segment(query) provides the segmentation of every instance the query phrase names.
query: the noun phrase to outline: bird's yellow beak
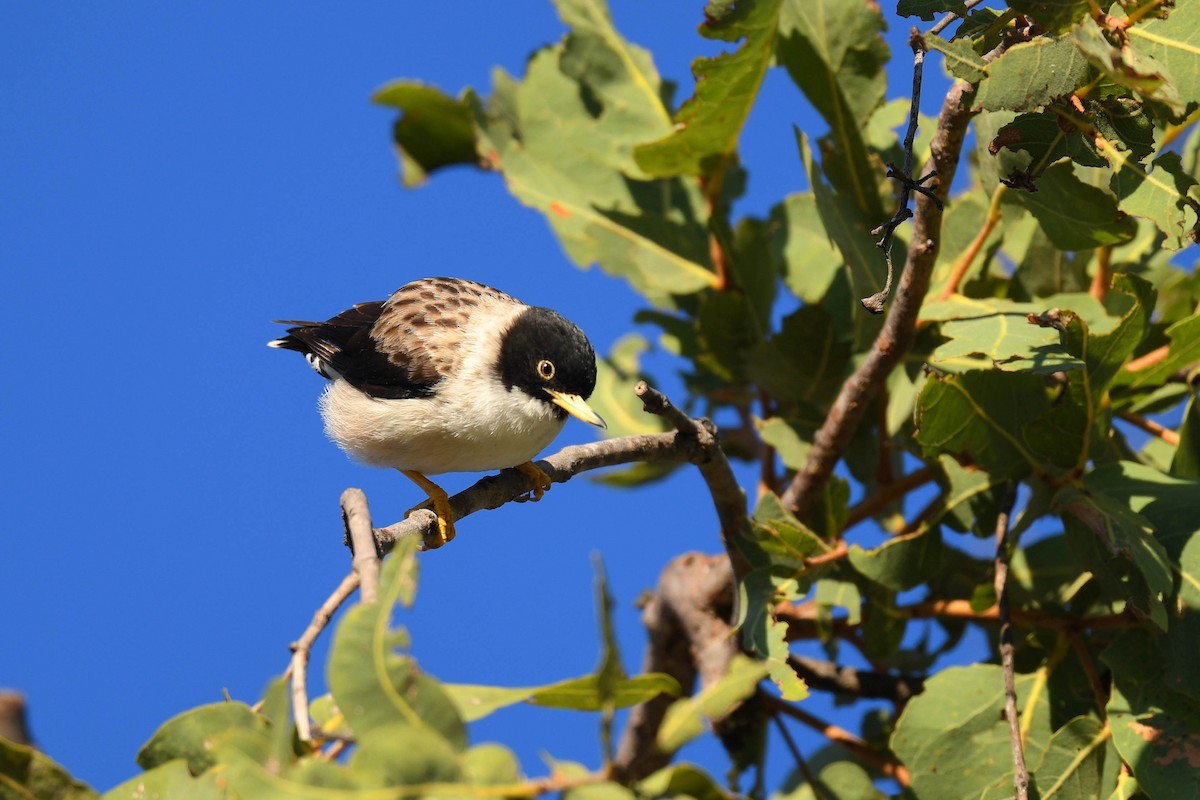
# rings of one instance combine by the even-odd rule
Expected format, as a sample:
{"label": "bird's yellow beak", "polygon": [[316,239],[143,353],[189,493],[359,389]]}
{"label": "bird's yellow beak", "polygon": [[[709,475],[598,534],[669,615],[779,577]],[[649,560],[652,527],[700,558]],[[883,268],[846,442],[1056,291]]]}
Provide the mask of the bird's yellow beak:
{"label": "bird's yellow beak", "polygon": [[603,429],[607,428],[606,423],[586,402],[583,398],[575,394],[569,394],[548,388],[544,388],[554,403],[565,410],[570,414],[583,421]]}

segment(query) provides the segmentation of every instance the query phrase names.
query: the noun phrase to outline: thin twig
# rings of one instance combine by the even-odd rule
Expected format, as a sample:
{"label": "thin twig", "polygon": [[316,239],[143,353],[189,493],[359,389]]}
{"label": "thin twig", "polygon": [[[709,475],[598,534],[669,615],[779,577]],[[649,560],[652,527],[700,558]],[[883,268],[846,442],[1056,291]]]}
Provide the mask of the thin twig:
{"label": "thin twig", "polygon": [[1127,411],[1117,414],[1120,418],[1146,432],[1161,439],[1168,444],[1178,447],[1181,440],[1179,433],[1152,420]]}
{"label": "thin twig", "polygon": [[791,655],[788,659],[789,664],[811,689],[860,698],[885,699],[901,706],[924,689],[924,678],[917,676],[895,675],[889,673],[858,669],[799,655]]}
{"label": "thin twig", "polygon": [[8,690],[0,691],[0,738],[6,739],[13,744],[32,746],[33,742],[27,723],[26,704],[24,696],[19,692]]}
{"label": "thin twig", "polygon": [[938,296],[938,300],[946,300],[957,293],[967,271],[1002,217],[1001,206],[1001,201],[1008,187],[1003,184],[998,184],[993,194],[985,222],[976,236],[966,249],[953,264],[946,285]]}
{"label": "thin twig", "polygon": [[878,751],[867,742],[853,733],[841,727],[825,721],[780,698],[760,690],[759,695],[768,708],[797,720],[819,732],[831,741],[838,743],[859,757],[877,767],[884,774],[895,779],[904,788],[909,787],[910,775],[906,767],[892,759],[888,754]]}
{"label": "thin twig", "polygon": [[[710,457],[696,436],[686,436],[675,431],[665,433],[633,435],[566,447],[536,463],[554,483],[563,483],[580,473],[599,468],[637,462],[673,461],[698,463]],[[517,469],[506,469],[495,475],[488,476],[449,498],[453,519],[458,521],[476,512],[498,508],[529,492],[529,478]],[[429,508],[418,508],[402,521],[375,530],[375,536],[381,553],[390,552],[398,539],[414,536],[423,541],[436,530],[436,515]],[[715,438],[704,445],[715,445]]]}
{"label": "thin twig", "polygon": [[[934,25],[929,30],[925,35],[929,35],[938,34],[957,19],[964,18],[960,15],[952,12],[945,15]],[[963,5],[963,10],[969,10],[985,1],[983,0],[967,0]]]}
{"label": "thin twig", "polygon": [[771,716],[788,749],[796,762],[797,768],[812,791],[813,796],[818,800],[822,800],[825,796],[823,791],[802,755],[792,735],[783,721],[780,713],[776,712]]}
{"label": "thin twig", "polygon": [[938,473],[936,469],[930,466],[926,466],[912,472],[889,484],[880,487],[876,492],[849,509],[845,530],[849,529],[861,522],[874,516],[910,492],[936,479]]}
{"label": "thin twig", "polygon": [[291,678],[291,688],[294,719],[298,738],[302,741],[311,741],[311,728],[307,690],[307,669],[312,647],[321,632],[327,627],[335,612],[353,593],[359,586],[359,573],[353,570],[340,584],[315,613],[311,623],[298,640],[291,645],[292,655],[289,670]]}
{"label": "thin twig", "polygon": [[1131,360],[1124,365],[1124,369],[1130,372],[1137,372],[1155,366],[1165,360],[1169,353],[1170,345],[1164,345],[1136,358]]}
{"label": "thin twig", "polygon": [[1106,718],[1106,710],[1108,699],[1107,693],[1101,680],[1094,661],[1080,632],[1073,630],[1066,630],[1065,634],[1069,639],[1071,646],[1087,677],[1095,699],[1098,713],[1102,720]]}
{"label": "thin twig", "polygon": [[1103,301],[1109,288],[1110,280],[1110,266],[1112,251],[1112,246],[1101,246],[1096,249],[1097,265],[1089,291],[1092,297],[1099,301]]}
{"label": "thin twig", "polygon": [[[725,454],[718,444],[716,427],[707,419],[693,419],[672,404],[665,395],[641,380],[635,388],[635,393],[641,398],[646,411],[664,418],[676,429],[679,435],[695,441],[701,458],[692,459],[706,484],[719,521],[723,546],[733,565],[735,584],[748,568],[738,542],[744,535],[747,524],[747,510],[745,494],[733,473]],[[731,613],[731,622],[736,623],[739,612],[735,601]]]}
{"label": "thin twig", "polygon": [[[1010,609],[1011,621],[1023,627],[1051,630],[1098,630],[1128,628],[1142,623],[1130,609],[1116,614],[1082,617],[1058,616],[1051,614]],[[948,618],[984,623],[993,623],[1000,619],[997,605],[983,610],[974,609],[968,599],[923,602],[894,609],[897,616],[912,619]],[[772,611],[775,617],[788,624],[787,638],[791,640],[815,638],[823,632],[818,625],[817,604],[808,601],[798,604],[785,602],[777,604]],[[833,620],[833,634],[848,634],[852,628],[843,620]]]}
{"label": "thin twig", "polygon": [[353,556],[352,564],[355,572],[359,575],[361,590],[361,601],[365,603],[374,602],[377,596],[380,570],[380,558],[373,532],[367,499],[362,490],[355,488],[348,488],[343,493],[340,500],[346,533],[351,545]]}
{"label": "thin twig", "polygon": [[925,53],[925,41],[914,26],[910,33],[910,46],[914,53],[913,70],[913,91],[910,103],[909,120],[904,143],[904,166],[902,172],[893,164],[888,163],[887,176],[899,182],[900,190],[896,211],[890,219],[872,231],[874,235],[882,235],[876,244],[883,251],[887,270],[885,286],[882,290],[860,301],[864,308],[874,314],[882,313],[885,303],[891,292],[894,270],[891,255],[891,246],[895,231],[903,222],[914,216],[908,205],[913,192],[929,198],[941,208],[942,200],[929,188],[922,185],[938,175],[935,169],[918,179],[913,178],[913,148],[919,120],[920,96],[923,79],[923,65]]}
{"label": "thin twig", "polygon": [[1009,520],[1016,496],[1016,484],[1012,482],[1009,486],[1002,510],[997,519],[994,586],[1000,623],[999,636],[999,649],[1004,677],[1005,715],[1009,725],[1014,784],[1017,800],[1028,800],[1030,779],[1025,760],[1017,706],[1015,682],[1015,650],[1012,639],[1012,627],[1009,610],[1007,587],[1009,548]]}

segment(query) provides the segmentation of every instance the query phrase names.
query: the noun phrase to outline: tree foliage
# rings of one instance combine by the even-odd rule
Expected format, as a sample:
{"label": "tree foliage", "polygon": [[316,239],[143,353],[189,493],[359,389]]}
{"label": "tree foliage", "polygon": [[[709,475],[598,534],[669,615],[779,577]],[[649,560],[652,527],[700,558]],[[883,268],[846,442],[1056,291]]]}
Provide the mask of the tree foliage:
{"label": "tree foliage", "polygon": [[[690,413],[746,422],[723,439],[728,456],[760,462],[763,485],[728,544],[733,584],[708,612],[737,625],[736,653],[717,677],[624,673],[607,617],[608,593],[599,582],[603,650],[596,673],[538,688],[444,685],[420,671],[392,611],[412,602],[418,564],[409,541],[385,560],[380,600],[350,609],[339,622],[328,663],[330,696],[313,701],[314,740],[297,738],[286,682],[275,680],[255,707],[233,701],[194,709],[164,724],[137,757],[144,771],[104,797],[530,797],[557,791],[574,800],[619,800],[636,796],[718,798],[732,790],[703,769],[683,764],[642,771],[613,753],[613,712],[655,699],[670,704],[649,740],[627,739],[665,755],[713,728],[728,747],[737,772],[762,763],[768,720],[801,717],[808,691],[835,690],[844,701],[889,698],[887,709],[863,705],[861,728],[814,756],[785,787],[749,786],[801,797],[1010,797],[1014,779],[1001,664],[940,667],[972,626],[995,638],[997,621],[1013,623],[1020,739],[1035,797],[1195,797],[1200,795],[1200,411],[1196,401],[1200,281],[1175,253],[1196,240],[1200,196],[1200,1],[1123,0],[1106,9],[1089,0],[965,3],[958,0],[899,0],[898,12],[926,22],[954,13],[962,20],[914,41],[939,56],[959,84],[939,120],[922,118],[914,163],[948,158],[960,176],[932,184],[945,212],[917,191],[924,242],[899,226],[891,253],[906,271],[885,322],[858,304],[884,284],[885,261],[875,242],[898,197],[886,165],[902,163],[905,103],[885,102],[883,17],[874,4],[829,0],[741,0],[709,3],[699,34],[728,44],[728,53],[695,61],[692,96],[676,106],[649,53],[621,37],[601,0],[555,0],[567,35],[532,54],[521,77],[496,70],[488,94],[469,87],[454,97],[414,80],[393,81],[374,98],[399,112],[393,131],[404,183],[412,187],[454,165],[496,174],[519,202],[542,213],[570,260],[628,282],[648,303],[636,320],[659,328],[657,344],[678,358]],[[746,178],[737,145],[768,69],[784,69],[829,127],[795,134],[810,187],[780,200],[764,219],[731,211]],[[508,748],[470,743],[469,722],[517,702],[600,713],[606,765],[554,764],[549,778],[528,780]],[[648,341],[633,334],[603,358],[595,403],[619,435],[661,430],[632,391]],[[0,742],[0,787],[18,797],[94,796],[41,754]],[[858,689],[804,665],[803,652],[839,665],[848,648],[861,654]],[[979,542],[1005,528],[1014,519],[998,559],[1011,566],[1003,604]],[[626,485],[656,480],[678,463],[633,465],[605,480]],[[870,359],[893,358],[880,382],[856,380]],[[828,456],[843,468],[811,473]],[[913,697],[898,690],[901,678],[920,688]],[[868,678],[892,688],[868,695]]]}

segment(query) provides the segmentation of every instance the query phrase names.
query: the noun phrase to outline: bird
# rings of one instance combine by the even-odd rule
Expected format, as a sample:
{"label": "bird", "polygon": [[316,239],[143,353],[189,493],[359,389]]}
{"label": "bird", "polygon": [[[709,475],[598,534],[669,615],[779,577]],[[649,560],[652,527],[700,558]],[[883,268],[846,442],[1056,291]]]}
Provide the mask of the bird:
{"label": "bird", "polygon": [[587,402],[595,388],[597,372],[595,350],[581,329],[552,309],[528,305],[488,285],[455,277],[431,277],[408,282],[383,301],[360,303],[323,322],[276,320],[290,328],[267,346],[302,353],[312,368],[329,382],[318,402],[327,435],[352,458],[368,465],[397,469],[427,493],[437,519],[437,532],[423,543],[426,549],[441,547],[456,536],[448,494],[426,476],[455,472],[476,472],[515,467],[530,479],[529,499],[539,500],[552,482],[531,460],[561,432],[569,415],[602,429],[608,426]]}

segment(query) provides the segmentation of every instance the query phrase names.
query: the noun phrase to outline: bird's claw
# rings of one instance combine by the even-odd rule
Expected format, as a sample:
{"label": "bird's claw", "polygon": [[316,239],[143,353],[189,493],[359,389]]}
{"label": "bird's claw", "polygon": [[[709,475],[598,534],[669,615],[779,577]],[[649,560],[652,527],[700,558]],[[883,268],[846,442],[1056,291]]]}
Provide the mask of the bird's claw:
{"label": "bird's claw", "polygon": [[538,502],[552,486],[551,478],[542,470],[532,462],[526,462],[516,466],[516,469],[526,476],[531,484],[528,492],[515,499],[519,502]]}

